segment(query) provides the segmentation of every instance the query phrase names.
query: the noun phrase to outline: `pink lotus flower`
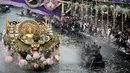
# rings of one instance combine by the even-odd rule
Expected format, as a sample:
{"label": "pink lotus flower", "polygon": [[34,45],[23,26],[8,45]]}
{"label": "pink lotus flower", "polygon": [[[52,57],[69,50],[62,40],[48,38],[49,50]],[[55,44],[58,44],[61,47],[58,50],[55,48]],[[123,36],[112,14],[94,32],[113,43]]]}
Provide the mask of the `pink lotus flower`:
{"label": "pink lotus flower", "polygon": [[34,52],[33,57],[35,59],[39,58],[40,57],[38,52]]}
{"label": "pink lotus flower", "polygon": [[27,61],[25,60],[20,60],[18,65],[21,67],[25,66],[26,64],[27,66]]}
{"label": "pink lotus flower", "polygon": [[51,65],[55,62],[50,58],[49,58],[46,60],[47,64]]}
{"label": "pink lotus flower", "polygon": [[43,55],[40,59],[40,61],[44,61],[45,59],[45,57]]}
{"label": "pink lotus flower", "polygon": [[46,65],[47,65],[47,61],[44,61],[43,64]]}
{"label": "pink lotus flower", "polygon": [[34,68],[38,68],[39,66],[39,65],[35,63],[34,66]]}
{"label": "pink lotus flower", "polygon": [[56,55],[55,54],[55,58],[58,62],[60,60],[60,56]]}
{"label": "pink lotus flower", "polygon": [[31,60],[32,56],[31,58],[31,55],[27,54],[26,58],[27,60]]}
{"label": "pink lotus flower", "polygon": [[5,62],[8,63],[12,62],[13,60],[12,56],[8,56],[5,58]]}

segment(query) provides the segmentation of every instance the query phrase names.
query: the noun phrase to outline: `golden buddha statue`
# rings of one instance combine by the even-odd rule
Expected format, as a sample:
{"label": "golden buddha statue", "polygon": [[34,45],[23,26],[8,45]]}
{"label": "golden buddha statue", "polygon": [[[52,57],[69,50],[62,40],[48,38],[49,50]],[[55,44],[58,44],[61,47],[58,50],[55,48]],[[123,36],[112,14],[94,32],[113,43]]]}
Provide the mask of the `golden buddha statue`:
{"label": "golden buddha statue", "polygon": [[27,31],[29,33],[27,34],[32,34],[32,30],[30,26]]}
{"label": "golden buddha statue", "polygon": [[38,32],[37,33],[37,29],[36,31],[33,35],[33,37],[34,43],[32,44],[31,45],[32,52],[39,52],[40,44],[38,43],[40,36]]}
{"label": "golden buddha statue", "polygon": [[36,43],[32,43],[34,44],[31,44],[31,48],[32,52],[39,52],[40,44]]}

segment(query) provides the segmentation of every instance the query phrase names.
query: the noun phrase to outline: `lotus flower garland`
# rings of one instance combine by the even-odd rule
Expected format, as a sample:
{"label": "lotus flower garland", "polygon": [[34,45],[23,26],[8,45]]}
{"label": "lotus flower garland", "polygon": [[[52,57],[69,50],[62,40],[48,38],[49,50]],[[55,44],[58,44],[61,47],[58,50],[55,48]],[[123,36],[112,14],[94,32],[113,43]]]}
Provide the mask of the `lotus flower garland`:
{"label": "lotus flower garland", "polygon": [[[23,67],[28,65],[32,65],[34,68],[38,68],[39,66],[42,67],[40,66],[50,65],[54,64],[53,55],[52,58],[49,58],[45,59],[45,58],[42,53],[42,55],[41,55],[37,52],[36,52],[32,54],[32,56],[29,54],[27,54],[26,59],[19,58],[18,61],[17,59],[18,65],[19,67]],[[12,56],[8,56],[5,58],[5,62],[9,63],[13,61],[13,60]],[[55,55],[54,58],[55,59],[58,61],[60,60],[60,57],[57,55]],[[19,57],[19,56],[18,55],[18,57]]]}

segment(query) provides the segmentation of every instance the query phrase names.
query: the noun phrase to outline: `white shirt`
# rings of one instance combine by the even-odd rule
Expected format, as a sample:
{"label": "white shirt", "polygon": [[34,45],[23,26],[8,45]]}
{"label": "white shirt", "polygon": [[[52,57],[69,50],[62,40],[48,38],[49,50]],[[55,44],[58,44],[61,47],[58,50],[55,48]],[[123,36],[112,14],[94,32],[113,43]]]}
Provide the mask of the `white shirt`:
{"label": "white shirt", "polygon": [[88,28],[89,23],[87,23],[86,25]]}
{"label": "white shirt", "polygon": [[130,39],[129,39],[127,41],[130,45]]}
{"label": "white shirt", "polygon": [[114,39],[114,36],[113,35],[109,36],[112,38],[110,39]]}
{"label": "white shirt", "polygon": [[121,31],[119,31],[118,34],[121,34]]}
{"label": "white shirt", "polygon": [[87,24],[85,22],[83,25],[83,29],[84,31],[87,26]]}
{"label": "white shirt", "polygon": [[108,29],[107,31],[107,35],[109,35],[111,30],[112,29]]}

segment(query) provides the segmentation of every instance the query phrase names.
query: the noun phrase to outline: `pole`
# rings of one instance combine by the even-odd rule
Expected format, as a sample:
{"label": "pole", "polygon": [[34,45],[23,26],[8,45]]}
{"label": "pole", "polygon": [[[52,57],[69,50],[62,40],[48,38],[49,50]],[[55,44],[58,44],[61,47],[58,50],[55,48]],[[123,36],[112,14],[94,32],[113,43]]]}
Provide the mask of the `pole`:
{"label": "pole", "polygon": [[[104,9],[102,12],[102,30],[104,28],[103,23],[104,22],[103,19],[104,13]],[[102,1],[101,4],[102,5],[103,5]]]}
{"label": "pole", "polygon": [[73,0],[71,0],[71,15],[73,15],[73,11],[72,13],[73,9],[72,7],[74,6],[72,6],[73,4]]}
{"label": "pole", "polygon": [[87,7],[86,7],[85,8],[85,19],[87,23],[88,21],[88,6],[87,6],[88,4],[87,0],[86,3],[85,3]]}
{"label": "pole", "polygon": [[[115,10],[113,13],[113,28],[115,28]],[[115,2],[114,1],[114,11],[116,8]]]}
{"label": "pole", "polygon": [[109,21],[109,9],[108,7],[107,14],[107,29],[108,31]]}
{"label": "pole", "polygon": [[109,24],[109,9],[108,7],[107,14],[107,24]]}
{"label": "pole", "polygon": [[[96,17],[95,15],[96,21],[95,19],[96,25],[97,27],[97,23],[98,15],[98,11],[96,11]],[[96,7],[97,5],[97,0],[96,2]]]}
{"label": "pole", "polygon": [[[84,17],[83,9],[83,6],[81,7],[82,11],[82,21]],[[83,4],[83,0],[82,0],[82,4]]]}
{"label": "pole", "polygon": [[122,13],[122,32],[123,30],[123,24],[124,26],[123,17],[123,10]]}
{"label": "pole", "polygon": [[[98,12],[96,8],[95,11],[96,9],[95,18],[95,23],[97,26],[97,16]],[[96,2],[96,7],[97,5],[97,0]]]}
{"label": "pole", "polygon": [[91,3],[91,24],[92,22],[92,1]]}
{"label": "pole", "polygon": [[[123,15],[123,10],[122,13],[122,33],[124,29],[123,25],[124,27],[124,23],[123,18],[124,18]],[[122,5],[123,7],[123,4]]]}
{"label": "pole", "polygon": [[102,14],[102,29],[103,27],[103,21],[104,11]]}
{"label": "pole", "polygon": [[62,1],[62,15],[64,15],[64,3]]}

